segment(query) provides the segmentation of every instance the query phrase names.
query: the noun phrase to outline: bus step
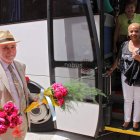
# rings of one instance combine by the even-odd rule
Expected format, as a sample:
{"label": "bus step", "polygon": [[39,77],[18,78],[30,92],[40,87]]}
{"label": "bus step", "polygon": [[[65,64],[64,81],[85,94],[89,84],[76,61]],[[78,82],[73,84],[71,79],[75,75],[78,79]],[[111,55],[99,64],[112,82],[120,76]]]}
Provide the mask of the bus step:
{"label": "bus step", "polygon": [[131,135],[140,136],[140,131],[137,132],[132,130],[132,128],[128,130],[123,130],[119,128],[111,127],[105,126],[105,129],[103,130],[114,132],[126,134]]}

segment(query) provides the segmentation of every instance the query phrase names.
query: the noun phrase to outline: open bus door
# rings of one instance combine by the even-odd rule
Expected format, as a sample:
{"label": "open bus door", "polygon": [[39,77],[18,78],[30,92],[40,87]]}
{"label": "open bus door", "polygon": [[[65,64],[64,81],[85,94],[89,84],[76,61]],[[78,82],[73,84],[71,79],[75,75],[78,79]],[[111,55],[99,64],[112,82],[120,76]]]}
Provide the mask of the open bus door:
{"label": "open bus door", "polygon": [[[130,130],[122,130],[121,127],[124,121],[124,116],[123,107],[124,105],[122,89],[121,84],[121,75],[119,71],[120,70],[115,70],[111,76],[109,76],[109,77],[103,74],[104,79],[103,82],[103,90],[106,95],[107,95],[107,100],[106,98],[105,103],[103,100],[103,106],[104,126],[104,131],[111,135],[117,133],[116,138],[119,139],[126,139],[135,140],[139,139],[140,133],[140,132],[133,132],[131,127]],[[101,5],[99,6],[103,8],[100,8],[105,10],[101,10],[100,16],[101,21],[105,21],[100,24],[100,27],[104,28],[100,32],[102,36],[101,37],[102,43],[100,40],[101,53],[103,57],[103,71],[105,71],[104,74],[108,68],[110,68],[112,64],[115,59],[113,52],[113,37],[115,25],[115,20],[117,15],[118,17],[118,12],[121,11],[122,13],[122,9],[120,8],[124,8],[124,3],[127,2],[123,0],[119,1],[108,0],[104,0],[104,3],[100,3]],[[113,137],[110,138],[114,139]]]}
{"label": "open bus door", "polygon": [[[65,6],[57,7],[59,5],[59,1],[48,1],[50,8],[48,15],[49,19],[48,20],[48,34],[50,38],[49,40],[49,49],[50,71],[50,77],[51,83],[55,82],[59,82],[63,83],[68,81],[72,79],[79,79],[91,86],[98,88],[102,90],[102,84],[103,80],[102,73],[102,66],[101,55],[99,45],[100,36],[99,32],[100,28],[100,15],[93,15],[92,8],[90,0],[69,0],[66,2],[65,0]],[[56,107],[56,128],[61,130],[75,133],[89,136],[94,137],[98,135],[98,133],[102,126],[102,100],[99,96],[98,104],[94,104],[88,96],[84,102],[79,102],[78,104],[72,103],[76,110],[70,110],[70,112],[65,112],[60,109]],[[57,18],[56,19],[55,15],[61,13],[61,17]],[[54,8],[56,11],[51,10]],[[69,7],[66,9],[67,5]],[[60,12],[63,11],[63,14]]]}

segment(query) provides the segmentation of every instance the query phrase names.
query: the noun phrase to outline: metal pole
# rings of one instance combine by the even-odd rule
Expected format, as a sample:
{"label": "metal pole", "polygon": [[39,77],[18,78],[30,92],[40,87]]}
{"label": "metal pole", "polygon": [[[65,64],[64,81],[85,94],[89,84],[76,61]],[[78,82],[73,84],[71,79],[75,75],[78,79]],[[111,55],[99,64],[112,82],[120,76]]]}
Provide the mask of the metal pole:
{"label": "metal pole", "polygon": [[52,9],[53,11],[52,4],[52,0],[47,0],[47,24],[48,38],[48,49],[49,63],[49,70],[50,80],[50,84],[51,84],[55,82],[55,78],[54,65],[54,50],[53,35],[53,24]]}
{"label": "metal pole", "polygon": [[[54,43],[53,38],[53,20],[52,9],[53,11],[52,4],[53,0],[47,0],[47,23],[48,39],[48,48],[49,64],[49,68],[50,80],[50,84],[54,83],[55,81],[55,77],[54,62],[54,45],[53,41]],[[56,121],[53,122],[55,130],[57,128]]]}

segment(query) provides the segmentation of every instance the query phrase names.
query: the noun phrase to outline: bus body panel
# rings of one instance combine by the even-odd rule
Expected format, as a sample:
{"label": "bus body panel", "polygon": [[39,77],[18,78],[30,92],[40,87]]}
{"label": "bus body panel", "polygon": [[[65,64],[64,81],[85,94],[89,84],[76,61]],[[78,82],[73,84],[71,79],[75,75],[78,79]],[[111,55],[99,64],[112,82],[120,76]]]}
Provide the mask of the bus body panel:
{"label": "bus body panel", "polygon": [[98,118],[99,112],[99,106],[98,104],[86,103],[81,102],[75,103],[73,101],[72,105],[73,105],[75,109],[73,110],[67,111],[69,112],[64,112],[64,111],[57,107],[54,109],[56,109],[57,119],[57,128],[61,130],[68,131],[74,133],[76,133],[89,136],[94,137],[97,127]]}

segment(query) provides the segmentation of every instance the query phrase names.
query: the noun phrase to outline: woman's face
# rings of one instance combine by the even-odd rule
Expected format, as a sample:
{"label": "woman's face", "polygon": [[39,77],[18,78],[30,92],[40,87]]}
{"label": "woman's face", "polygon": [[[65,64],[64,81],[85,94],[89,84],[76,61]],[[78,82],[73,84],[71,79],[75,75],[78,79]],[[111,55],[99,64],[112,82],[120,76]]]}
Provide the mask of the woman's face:
{"label": "woman's face", "polygon": [[131,40],[133,41],[136,40],[134,41],[140,40],[140,25],[138,24],[133,24],[129,26],[128,29],[128,34]]}
{"label": "woman's face", "polygon": [[134,14],[136,9],[136,8],[134,4],[129,4],[131,5],[127,5],[125,8],[125,13],[128,15]]}

